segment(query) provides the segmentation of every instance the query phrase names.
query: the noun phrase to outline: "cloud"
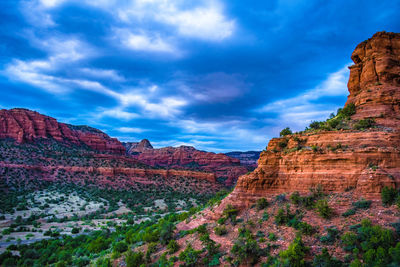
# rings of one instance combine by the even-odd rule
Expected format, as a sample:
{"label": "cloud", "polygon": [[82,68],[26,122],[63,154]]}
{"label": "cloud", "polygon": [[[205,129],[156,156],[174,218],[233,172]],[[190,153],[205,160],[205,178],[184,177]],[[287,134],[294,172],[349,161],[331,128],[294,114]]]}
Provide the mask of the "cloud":
{"label": "cloud", "polygon": [[133,33],[127,29],[114,29],[114,38],[118,40],[124,47],[129,49],[138,51],[157,52],[163,52],[172,53],[176,50],[173,45],[164,40],[157,34],[150,35],[150,34],[143,32],[137,33]]}
{"label": "cloud", "polygon": [[117,71],[113,70],[104,69],[88,68],[80,68],[79,71],[84,74],[90,77],[95,78],[104,79],[108,79],[119,82],[124,82],[125,80],[125,78],[117,73]]}
{"label": "cloud", "polygon": [[99,118],[97,119],[104,117],[108,117],[120,119],[128,121],[139,117],[139,115],[135,113],[124,111],[122,108],[118,107],[116,108],[106,109],[102,108],[100,109],[101,111],[95,114],[94,117]]}
{"label": "cloud", "polygon": [[144,129],[131,127],[121,127],[116,129],[117,130],[120,132],[125,133],[141,133],[147,130]]}
{"label": "cloud", "polygon": [[347,83],[349,73],[348,66],[351,64],[347,64],[337,71],[328,75],[327,79],[322,82],[314,88],[303,93],[295,97],[276,101],[268,104],[257,110],[257,112],[264,113],[274,113],[278,114],[278,120],[276,120],[280,126],[284,123],[298,129],[302,128],[311,122],[311,120],[324,120],[330,113],[334,111],[334,107],[329,104],[314,103],[323,97],[333,97],[344,96],[348,94]]}
{"label": "cloud", "polygon": [[225,103],[241,96],[247,92],[250,86],[251,85],[245,83],[243,75],[235,74],[229,74],[222,72],[216,72],[214,73],[209,73],[205,75],[198,75],[194,76],[190,75],[177,75],[176,81],[171,83],[181,90],[185,94],[192,99],[200,102],[215,103],[221,102]]}

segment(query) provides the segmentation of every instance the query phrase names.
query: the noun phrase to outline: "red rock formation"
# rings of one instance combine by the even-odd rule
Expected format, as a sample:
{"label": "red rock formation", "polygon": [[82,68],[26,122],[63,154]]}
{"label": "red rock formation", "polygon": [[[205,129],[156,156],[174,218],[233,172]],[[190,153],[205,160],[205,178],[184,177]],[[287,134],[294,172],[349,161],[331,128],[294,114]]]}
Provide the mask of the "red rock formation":
{"label": "red rock formation", "polygon": [[19,143],[28,142],[32,142],[39,139],[45,139],[52,138],[60,142],[66,142],[78,145],[84,144],[95,150],[119,154],[125,154],[125,148],[116,138],[111,138],[106,134],[96,129],[86,126],[74,126],[57,122],[56,119],[40,114],[36,112],[24,109],[18,109],[4,110],[0,110],[0,138],[10,138],[15,140]]}
{"label": "red rock formation", "polygon": [[191,146],[169,147],[154,149],[149,148],[151,143],[145,144],[149,141],[145,139],[140,142],[137,146],[133,145],[128,151],[132,156],[134,158],[141,162],[154,167],[157,166],[166,167],[174,169],[185,169],[198,170],[215,173],[217,178],[224,179],[226,185],[230,186],[234,184],[239,176],[247,172],[249,170],[244,166],[240,166],[240,160],[225,155],[221,153],[218,154],[210,152],[200,151]]}
{"label": "red rock formation", "polygon": [[127,142],[122,144],[126,147],[126,149],[128,154],[134,154],[142,152],[145,150],[149,149],[153,149],[153,147],[149,141],[148,139],[144,139],[139,142]]}
{"label": "red rock formation", "polygon": [[[304,192],[317,185],[321,185],[325,191],[338,192],[355,189],[354,193],[372,197],[377,196],[383,186],[400,187],[400,123],[400,34],[381,32],[376,34],[370,39],[358,45],[352,55],[355,65],[350,67],[350,76],[348,86],[350,94],[346,104],[354,103],[356,107],[356,112],[351,119],[356,121],[367,118],[374,118],[376,122],[376,127],[368,130],[343,130],[310,132],[281,138],[274,138],[269,142],[267,151],[262,152],[258,161],[258,168],[250,174],[240,177],[232,194],[226,198],[225,203],[231,202],[238,206],[248,204],[255,199],[268,194],[298,191]],[[288,142],[288,146],[282,149],[279,145],[285,138]]]}

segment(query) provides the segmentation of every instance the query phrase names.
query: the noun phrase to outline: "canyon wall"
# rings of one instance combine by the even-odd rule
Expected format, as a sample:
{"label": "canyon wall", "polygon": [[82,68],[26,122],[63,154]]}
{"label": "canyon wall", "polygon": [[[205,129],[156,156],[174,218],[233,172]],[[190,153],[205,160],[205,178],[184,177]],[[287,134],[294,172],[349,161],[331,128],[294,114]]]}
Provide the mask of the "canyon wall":
{"label": "canyon wall", "polygon": [[[377,197],[384,186],[400,188],[400,109],[400,34],[380,32],[358,45],[352,55],[352,59],[355,64],[350,67],[350,75],[348,86],[350,94],[345,106],[355,106],[355,112],[346,122],[350,126],[346,129],[318,130],[310,130],[279,138],[275,138],[270,141],[266,150],[262,152],[258,161],[258,167],[251,173],[240,177],[234,190],[226,199],[224,203],[232,203],[238,206],[248,205],[258,198],[270,194],[284,193],[293,191],[306,192],[311,188],[321,185],[324,191],[331,192],[342,192],[352,190],[356,193],[367,197]],[[371,121],[375,123],[364,128],[356,127],[357,123]]]}
{"label": "canyon wall", "polygon": [[8,138],[13,139],[18,143],[29,142],[33,142],[39,139],[47,139],[51,138],[57,141],[65,143],[70,143],[76,145],[86,145],[92,149],[99,151],[117,154],[125,154],[125,147],[115,138],[111,138],[106,134],[99,130],[86,126],[75,126],[63,123],[59,123],[56,119],[49,117],[27,109],[15,108],[17,109],[4,110],[6,109],[0,110],[0,139]]}

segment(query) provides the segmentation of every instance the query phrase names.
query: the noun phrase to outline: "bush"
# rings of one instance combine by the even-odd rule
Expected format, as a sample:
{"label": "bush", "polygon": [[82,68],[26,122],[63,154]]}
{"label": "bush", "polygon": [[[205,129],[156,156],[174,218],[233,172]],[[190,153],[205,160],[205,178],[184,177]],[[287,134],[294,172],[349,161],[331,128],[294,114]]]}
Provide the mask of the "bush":
{"label": "bush", "polygon": [[375,123],[375,121],[374,119],[366,118],[368,119],[363,119],[358,121],[358,122],[354,124],[354,129],[359,130],[363,129],[367,129],[373,127]]}
{"label": "bush", "polygon": [[288,140],[286,139],[284,139],[278,143],[278,146],[282,149],[286,148],[288,144]]}
{"label": "bush", "polygon": [[230,204],[228,204],[225,208],[223,212],[223,215],[227,217],[225,218],[229,218],[233,221],[235,220],[237,215],[239,211],[234,207]]}
{"label": "bush", "polygon": [[225,226],[218,226],[214,228],[214,230],[215,234],[221,236],[226,234],[227,232],[227,230]]}
{"label": "bush", "polygon": [[332,217],[333,213],[332,207],[331,209],[329,206],[327,200],[324,200],[322,199],[317,201],[316,206],[317,211],[322,218],[328,219]]}
{"label": "bush", "polygon": [[339,267],[343,265],[341,261],[331,256],[328,251],[327,248],[323,248],[321,254],[315,256],[313,262],[313,266],[324,267],[324,266],[329,267]]}
{"label": "bush", "polygon": [[292,132],[289,127],[287,127],[283,129],[280,133],[280,137],[286,136],[287,135],[291,135],[292,133]]}
{"label": "bush", "polygon": [[281,262],[283,266],[306,266],[305,259],[306,253],[308,252],[309,248],[304,245],[301,239],[302,238],[296,238],[289,246],[287,250],[282,251],[279,253],[280,261]]}
{"label": "bush", "polygon": [[128,248],[127,244],[123,241],[116,243],[113,250],[117,252],[122,253],[128,250]]}
{"label": "bush", "polygon": [[264,198],[261,198],[257,200],[256,204],[257,210],[261,210],[265,209],[268,205],[268,201]]}
{"label": "bush", "polygon": [[172,239],[173,240],[170,240],[167,246],[168,252],[169,254],[173,254],[179,250],[179,245],[176,240]]}
{"label": "bush", "polygon": [[392,205],[397,196],[397,192],[395,188],[385,186],[382,190],[381,192],[381,196],[382,202],[384,205]]}
{"label": "bush", "polygon": [[373,201],[369,200],[362,199],[362,200],[352,203],[353,206],[357,209],[369,209],[372,203],[372,202]]}
{"label": "bush", "polygon": [[129,251],[127,254],[126,259],[126,263],[127,267],[136,267],[141,265],[145,263],[144,258],[144,256],[142,252],[135,252]]}
{"label": "bush", "polygon": [[346,217],[356,214],[356,209],[352,208],[353,209],[349,209],[341,215],[344,217]]}
{"label": "bush", "polygon": [[71,231],[72,234],[78,234],[80,232],[80,228],[76,227],[73,227],[73,229]]}
{"label": "bush", "polygon": [[188,244],[184,251],[182,251],[179,255],[179,260],[183,261],[184,262],[184,266],[196,266],[197,262],[202,251],[200,250],[194,250],[191,245],[192,244]]}
{"label": "bush", "polygon": [[290,199],[293,204],[297,205],[301,204],[301,201],[302,199],[299,193],[300,192],[295,191],[297,192],[294,192],[291,194]]}

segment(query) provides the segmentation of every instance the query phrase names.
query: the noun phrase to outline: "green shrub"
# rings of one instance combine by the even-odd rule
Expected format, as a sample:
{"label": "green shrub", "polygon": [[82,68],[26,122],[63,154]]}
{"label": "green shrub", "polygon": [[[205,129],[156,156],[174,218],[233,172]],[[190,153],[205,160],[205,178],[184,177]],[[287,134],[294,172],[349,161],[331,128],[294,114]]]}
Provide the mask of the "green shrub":
{"label": "green shrub", "polygon": [[370,118],[366,118],[368,119],[363,119],[358,121],[358,122],[353,125],[354,129],[358,130],[367,129],[373,127],[375,124],[375,120]]}
{"label": "green shrub", "polygon": [[279,254],[280,260],[279,258],[280,263],[284,266],[295,266],[297,267],[306,266],[305,258],[306,254],[309,250],[309,248],[305,246],[301,239],[302,238],[296,238],[289,246],[287,250],[281,251]]}
{"label": "green shrub", "polygon": [[278,142],[278,146],[282,149],[286,148],[288,144],[288,140],[286,139],[281,140],[283,141]]}
{"label": "green shrub", "polygon": [[73,227],[71,231],[72,234],[78,234],[80,232],[80,228],[76,227]]}
{"label": "green shrub", "polygon": [[301,196],[300,196],[299,192],[295,191],[297,192],[293,192],[290,197],[291,202],[296,205],[300,205],[302,200]]}
{"label": "green shrub", "polygon": [[339,230],[335,228],[327,228],[327,234],[323,236],[320,237],[320,242],[322,243],[329,244],[333,244],[339,236]]}
{"label": "green shrub", "polygon": [[382,202],[384,205],[392,205],[395,200],[397,196],[397,192],[395,188],[385,186],[382,190],[381,192],[381,196]]}
{"label": "green shrub", "polygon": [[332,217],[333,213],[332,207],[331,209],[329,206],[327,200],[325,200],[321,199],[316,202],[316,207],[317,211],[322,218],[328,219]]}
{"label": "green shrub", "polygon": [[198,262],[199,257],[202,251],[200,250],[195,250],[193,249],[191,244],[188,244],[184,251],[182,251],[179,255],[179,260],[183,261],[184,262],[184,266],[196,266],[196,265]]}
{"label": "green shrub", "polygon": [[214,230],[215,234],[221,236],[227,234],[227,230],[225,226],[218,226],[214,228]]}
{"label": "green shrub", "polygon": [[138,252],[128,251],[127,255],[125,260],[126,262],[127,267],[135,267],[139,266],[143,264],[145,264],[144,257],[143,253],[142,252]]}
{"label": "green shrub", "polygon": [[287,127],[283,129],[280,133],[280,137],[286,136],[287,135],[291,135],[292,133],[292,132],[289,127]]}
{"label": "green shrub", "polygon": [[350,209],[349,209],[341,215],[344,217],[348,217],[352,215],[356,214],[356,209],[352,208]]}
{"label": "green shrub", "polygon": [[257,200],[256,204],[257,210],[261,210],[265,209],[268,205],[268,201],[264,198],[261,198]]}
{"label": "green shrub", "polygon": [[222,214],[233,221],[235,220],[237,215],[239,211],[234,207],[230,204],[228,204],[225,208],[223,212],[224,213]]}
{"label": "green shrub", "polygon": [[179,245],[176,240],[172,239],[173,240],[170,240],[167,246],[168,252],[169,254],[173,254],[179,250]]}
{"label": "green shrub", "polygon": [[358,209],[369,209],[372,203],[372,202],[373,201],[369,200],[362,199],[362,200],[352,203],[353,206]]}
{"label": "green shrub", "polygon": [[313,262],[313,266],[324,267],[338,267],[343,266],[342,262],[339,260],[335,258],[330,255],[327,248],[323,248],[321,254],[315,256]]}
{"label": "green shrub", "polygon": [[128,246],[127,245],[124,241],[119,241],[121,242],[116,243],[114,246],[113,250],[117,252],[122,253],[128,250]]}

